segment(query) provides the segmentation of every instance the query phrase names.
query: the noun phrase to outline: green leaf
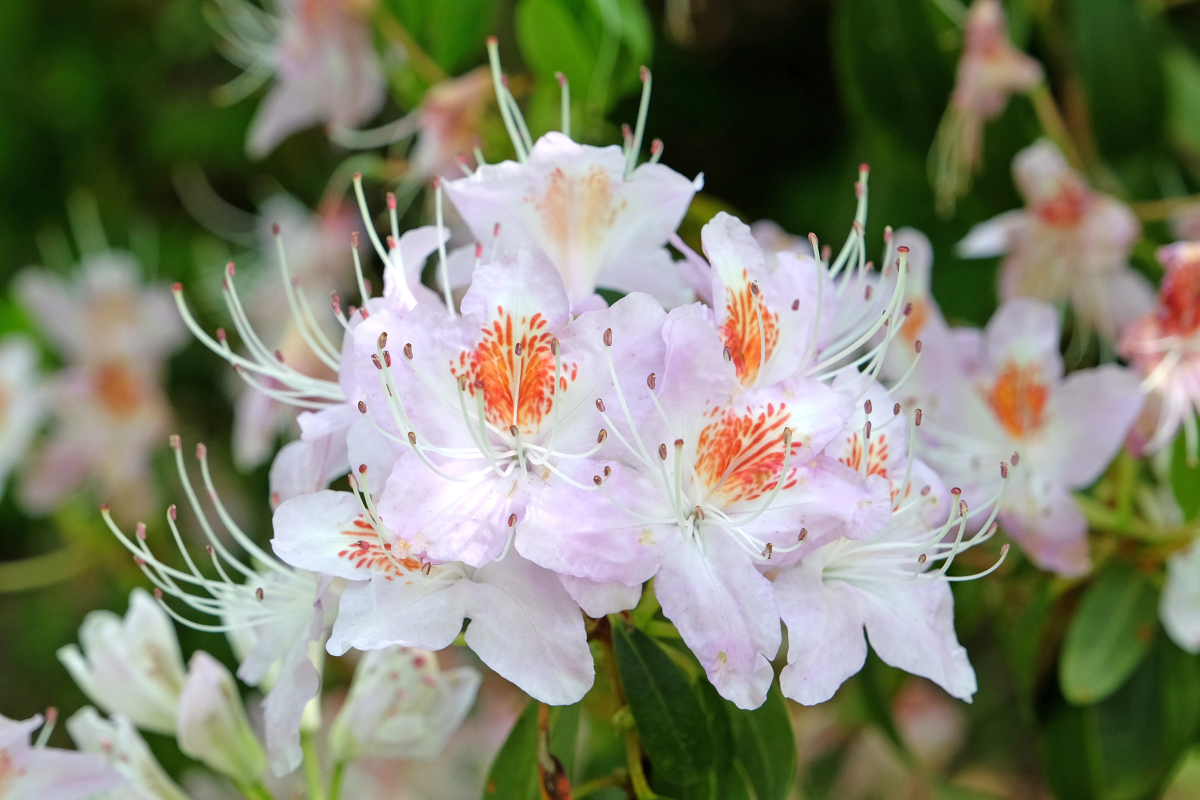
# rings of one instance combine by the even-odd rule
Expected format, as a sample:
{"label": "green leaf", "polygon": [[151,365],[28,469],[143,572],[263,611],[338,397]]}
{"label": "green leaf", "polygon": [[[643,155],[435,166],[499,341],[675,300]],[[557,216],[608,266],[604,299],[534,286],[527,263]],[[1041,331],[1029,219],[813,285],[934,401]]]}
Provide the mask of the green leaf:
{"label": "green leaf", "polygon": [[617,662],[625,692],[644,748],[657,774],[661,773],[678,786],[695,786],[707,783],[712,760],[713,746],[708,719],[684,672],[649,636],[637,629],[628,631],[620,623],[612,628]]}
{"label": "green leaf", "polygon": [[1064,696],[1077,705],[1094,703],[1112,694],[1138,666],[1153,639],[1157,618],[1157,593],[1152,583],[1143,575],[1128,565],[1116,564],[1105,571],[1085,593],[1067,631],[1060,659],[1060,682]]}
{"label": "green leaf", "polygon": [[537,724],[538,702],[532,699],[516,722],[507,739],[493,761],[482,796],[483,800],[535,800],[539,797],[537,759],[538,728]]}
{"label": "green leaf", "polygon": [[1200,60],[1186,48],[1175,46],[1163,52],[1163,66],[1166,82],[1167,104],[1167,127],[1172,140],[1189,148],[1195,152],[1200,152]]}
{"label": "green leaf", "polygon": [[924,157],[949,99],[953,77],[952,63],[940,51],[934,27],[924,5],[907,0],[842,0],[835,5],[834,36],[841,84],[851,109],[875,127]]}
{"label": "green leaf", "polygon": [[1187,520],[1194,519],[1200,512],[1200,468],[1188,465],[1185,437],[1182,433],[1174,441],[1171,464],[1170,481],[1175,499]]}
{"label": "green leaf", "polygon": [[765,703],[757,709],[748,711],[730,706],[735,755],[750,783],[758,800],[784,800],[789,796],[797,771],[797,754],[794,734],[786,704],[777,683],[773,684]]}
{"label": "green leaf", "polygon": [[458,72],[483,51],[485,39],[493,24],[494,0],[455,0],[451,3],[444,0],[387,0],[387,6],[426,52],[442,69],[451,74]]}
{"label": "green leaf", "polygon": [[1160,138],[1166,104],[1164,78],[1155,34],[1132,0],[1073,0],[1071,10],[1075,63],[1084,86],[1091,124],[1101,150],[1110,157],[1127,155]]}
{"label": "green leaf", "polygon": [[526,63],[540,77],[552,77],[556,71],[561,71],[570,81],[573,94],[582,97],[589,86],[596,56],[594,46],[583,27],[575,17],[566,3],[559,0],[520,0],[515,11],[515,24],[517,40]]}

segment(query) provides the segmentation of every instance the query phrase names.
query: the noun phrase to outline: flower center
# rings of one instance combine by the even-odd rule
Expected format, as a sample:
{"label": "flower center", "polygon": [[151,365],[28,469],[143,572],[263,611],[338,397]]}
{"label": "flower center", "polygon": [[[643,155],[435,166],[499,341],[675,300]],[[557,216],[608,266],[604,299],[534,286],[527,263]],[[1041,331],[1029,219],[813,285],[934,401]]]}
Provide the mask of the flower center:
{"label": "flower center", "polygon": [[1200,260],[1190,260],[1168,271],[1164,277],[1160,291],[1160,307],[1158,311],[1158,318],[1165,334],[1190,334],[1200,328]]}
{"label": "flower center", "polygon": [[1046,200],[1036,205],[1034,212],[1042,222],[1052,227],[1067,228],[1079,225],[1091,201],[1091,196],[1085,188],[1069,182],[1061,186],[1055,194]]}
{"label": "flower center", "polygon": [[1045,408],[1048,398],[1048,389],[1041,380],[1041,369],[1036,365],[1021,365],[1010,359],[1000,373],[992,387],[984,392],[985,398],[1003,427],[1014,438],[1021,438],[1040,429],[1044,421]]}
{"label": "flower center", "polygon": [[142,397],[142,388],[139,380],[126,365],[116,362],[110,362],[99,367],[94,376],[94,390],[105,407],[114,417],[129,417],[139,408]]}
{"label": "flower center", "polygon": [[[719,494],[726,505],[758,499],[775,489],[779,481],[784,459],[784,430],[790,418],[790,412],[784,404],[770,405],[756,413],[715,409],[709,414],[716,418],[702,430],[698,442],[698,458],[695,465],[696,476],[711,494]],[[798,449],[801,443],[797,442],[791,446]]]}
{"label": "flower center", "polygon": [[[361,515],[353,521],[353,528],[340,532],[350,540],[348,546],[338,552],[338,557],[347,559],[358,569],[368,569],[374,572],[383,573],[386,580],[392,580],[401,573],[401,567],[411,573],[419,571],[423,566],[420,561],[410,556],[390,553],[393,549],[392,543],[381,540],[373,525]],[[406,548],[407,543],[398,538],[396,544]]]}

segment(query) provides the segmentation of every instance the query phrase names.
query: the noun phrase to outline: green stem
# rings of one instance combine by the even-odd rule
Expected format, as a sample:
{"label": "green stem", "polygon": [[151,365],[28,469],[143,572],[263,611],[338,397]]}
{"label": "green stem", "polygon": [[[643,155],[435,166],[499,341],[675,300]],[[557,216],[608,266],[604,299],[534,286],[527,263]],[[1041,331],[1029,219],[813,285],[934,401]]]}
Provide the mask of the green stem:
{"label": "green stem", "polygon": [[1078,169],[1082,169],[1083,165],[1079,151],[1072,139],[1063,117],[1045,81],[1042,81],[1027,93],[1044,132],[1062,151],[1070,163]]}
{"label": "green stem", "polygon": [[248,800],[274,800],[274,798],[261,782],[256,782],[252,784],[236,783],[238,791]]}
{"label": "green stem", "polygon": [[1122,450],[1118,457],[1116,465],[1116,521],[1122,528],[1126,528],[1133,522],[1133,503],[1137,474],[1137,462],[1128,450]]}
{"label": "green stem", "polygon": [[618,769],[609,775],[598,778],[583,784],[573,789],[572,796],[575,800],[606,788],[627,786],[630,778],[624,769]]}
{"label": "green stem", "polygon": [[328,800],[339,800],[346,763],[344,762],[337,762],[334,766],[328,793]]}
{"label": "green stem", "polygon": [[321,778],[319,762],[314,741],[310,733],[302,732],[301,737],[301,746],[303,754],[304,771],[308,788],[308,800],[326,800]]}
{"label": "green stem", "polygon": [[654,800],[657,796],[650,788],[642,766],[640,741],[636,729],[627,732],[625,739],[630,781],[634,790],[637,800]]}

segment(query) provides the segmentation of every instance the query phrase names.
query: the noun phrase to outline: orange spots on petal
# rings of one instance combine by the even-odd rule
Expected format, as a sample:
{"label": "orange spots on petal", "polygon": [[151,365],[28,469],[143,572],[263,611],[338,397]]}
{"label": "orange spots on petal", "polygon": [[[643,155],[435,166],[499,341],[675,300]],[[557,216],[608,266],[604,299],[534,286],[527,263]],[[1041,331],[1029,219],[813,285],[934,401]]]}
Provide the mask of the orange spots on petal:
{"label": "orange spots on petal", "polygon": [[1044,420],[1045,407],[1048,400],[1048,388],[1042,380],[1040,367],[1036,365],[1021,365],[1011,359],[998,376],[992,386],[984,391],[984,397],[1003,427],[1016,439],[1040,430]]}
{"label": "orange spots on petal", "polygon": [[1033,211],[1039,220],[1050,226],[1062,228],[1074,227],[1080,224],[1093,199],[1087,188],[1074,181],[1068,180],[1062,183],[1055,194],[1034,206]]}
{"label": "orange spots on petal", "polygon": [[[740,413],[732,409],[709,412],[715,419],[702,430],[698,442],[698,455],[695,467],[697,477],[710,493],[719,495],[727,504],[753,500],[773,491],[779,480],[784,458],[784,430],[790,418],[790,412],[785,405],[772,405],[755,412]],[[800,442],[792,440],[793,454],[800,449]],[[794,485],[792,480],[784,488]],[[793,470],[789,467],[789,480]]]}
{"label": "orange spots on petal", "polygon": [[93,375],[92,384],[94,393],[109,413],[116,417],[129,417],[140,409],[145,392],[140,377],[131,370],[128,365],[114,361],[100,366]]}
{"label": "orange spots on petal", "polygon": [[[889,475],[888,467],[889,453],[889,448],[886,434],[877,434],[875,439],[871,440],[865,454],[866,460],[866,475],[877,475],[886,479]],[[858,433],[853,433],[847,439],[848,453],[839,458],[842,463],[862,474],[864,453],[861,437]]]}
{"label": "orange spots on petal", "polygon": [[914,345],[929,316],[929,302],[923,298],[915,298],[911,301],[911,310],[901,327],[900,336],[910,347]]}
{"label": "orange spots on petal", "polygon": [[532,203],[538,212],[551,254],[562,269],[561,258],[576,246],[591,249],[599,247],[606,233],[614,224],[618,213],[625,208],[625,201],[615,202],[611,176],[601,165],[594,164],[581,176],[569,175],[560,167],[551,172],[540,196],[527,197],[526,201]]}
{"label": "orange spots on petal", "polygon": [[365,569],[386,574],[389,580],[403,572],[417,572],[423,567],[420,561],[406,555],[408,543],[401,539],[397,540],[395,548],[392,543],[382,541],[371,524],[361,516],[352,523],[352,528],[341,532],[347,539],[347,546],[338,552],[338,557],[346,559],[358,569]]}
{"label": "orange spots on petal", "polygon": [[720,329],[720,336],[724,344],[729,347],[740,384],[744,386],[752,385],[758,377],[764,363],[773,354],[779,338],[778,315],[769,310],[761,294],[757,296],[753,293],[748,273],[743,271],[740,285],[727,285],[725,294],[726,314]]}
{"label": "orange spots on petal", "polygon": [[[551,347],[554,337],[545,318],[539,313],[517,320],[498,305],[495,317],[481,331],[481,338],[473,351],[465,351],[451,368],[453,375],[467,375],[467,390],[473,399],[478,391],[483,391],[485,412],[488,422],[504,429],[515,424],[523,434],[534,434],[552,410],[555,396],[555,360]],[[572,362],[560,365],[558,392],[565,392],[578,373],[578,366]]]}

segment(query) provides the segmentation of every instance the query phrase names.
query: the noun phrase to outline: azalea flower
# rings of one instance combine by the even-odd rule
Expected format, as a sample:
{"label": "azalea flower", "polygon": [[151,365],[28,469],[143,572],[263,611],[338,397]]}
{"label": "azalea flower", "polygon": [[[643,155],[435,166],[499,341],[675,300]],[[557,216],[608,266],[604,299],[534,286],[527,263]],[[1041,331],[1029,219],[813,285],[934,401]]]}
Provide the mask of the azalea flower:
{"label": "azalea flower", "polygon": [[29,744],[29,735],[43,725],[41,714],[21,722],[0,716],[0,796],[6,800],[80,800],[123,787],[124,779],[99,755],[44,747],[53,726],[53,715],[47,713],[50,718],[34,745]]}
{"label": "azalea flower", "polygon": [[351,581],[344,591],[327,650],[337,656],[350,649],[373,650],[397,645],[433,651],[441,650],[456,641],[466,619],[472,620],[463,634],[465,643],[491,668],[535,698],[555,705],[576,703],[593,683],[594,669],[580,612],[556,576],[509,550],[502,558],[477,569],[457,561],[439,565],[421,561],[408,543],[386,528],[373,509],[368,491],[354,493],[327,491],[286,500],[275,512],[273,548],[280,558],[295,566]]}
{"label": "azalea flower", "polygon": [[39,357],[36,348],[26,337],[13,334],[0,339],[0,491],[4,486],[11,471],[23,458],[43,417],[45,395],[38,372]]}
{"label": "azalea flower", "polygon": [[76,683],[94,703],[110,714],[121,714],[138,727],[154,732],[168,735],[175,732],[176,713],[185,675],[180,649],[171,620],[144,589],[136,588],[130,594],[129,609],[124,619],[104,610],[91,611],[85,618],[79,632],[81,648],[71,643],[58,650],[58,656]]}
{"label": "azalea flower", "polygon": [[[982,543],[994,535],[995,497],[986,505],[969,511],[947,492],[940,478],[909,451],[910,418],[878,383],[865,392],[868,398],[825,452],[859,472],[868,483],[885,483],[892,501],[891,519],[881,531],[867,537],[835,539],[809,553],[793,566],[768,572],[779,612],[789,631],[788,665],[779,677],[786,696],[808,705],[828,701],[844,681],[862,668],[867,652],[867,636],[880,658],[890,665],[933,680],[954,696],[969,701],[977,687],[974,672],[955,634],[950,582],[963,579],[946,573],[958,553]],[[968,517],[992,507],[984,533],[963,540]],[[1005,478],[1009,469],[1006,464],[997,471]],[[845,373],[839,377],[844,384],[852,379]]]}
{"label": "azalea flower", "polygon": [[124,796],[130,800],[188,800],[187,796],[164,771],[132,723],[125,716],[115,715],[106,721],[93,707],[86,706],[67,719],[66,726],[72,739],[81,751],[103,757],[127,782]]}
{"label": "azalea flower", "polygon": [[162,289],[140,285],[138,263],[127,253],[104,251],[85,258],[73,285],[44,270],[29,268],[15,278],[14,293],[68,364],[47,384],[49,411],[55,425],[47,443],[35,452],[32,466],[23,473],[19,493],[22,504],[34,513],[48,513],[69,493],[90,482],[105,499],[121,503],[123,509],[135,514],[152,500],[148,473],[150,449],[161,439],[171,414],[161,387],[164,359],[183,343],[183,331]]}
{"label": "azalea flower", "polygon": [[1200,242],[1179,242],[1158,249],[1157,255],[1165,270],[1156,307],[1128,327],[1122,335],[1118,350],[1144,378],[1142,389],[1152,395],[1147,411],[1158,416],[1147,440],[1139,448],[1149,453],[1160,450],[1172,442],[1182,426],[1184,432],[1189,462],[1195,465],[1200,445],[1195,416],[1200,398]]}
{"label": "azalea flower", "polygon": [[1159,614],[1165,630],[1178,646],[1190,653],[1200,652],[1200,547],[1193,544],[1185,549],[1171,555],[1166,564],[1166,580],[1160,599]]}
{"label": "azalea flower", "polygon": [[1013,162],[1014,179],[1027,204],[1026,210],[1007,212],[974,227],[957,248],[962,257],[983,258],[1004,254],[998,286],[1003,301],[1019,296],[1054,302],[1069,301],[1083,331],[1096,331],[1108,341],[1115,341],[1123,328],[1151,307],[1154,295],[1148,281],[1128,265],[1129,252],[1140,235],[1140,225],[1132,210],[1117,199],[1093,191],[1053,144],[1043,139],[1019,152]]}
{"label": "azalea flower", "polygon": [[1009,459],[1020,464],[999,512],[999,522],[1039,567],[1070,577],[1088,571],[1087,522],[1069,492],[1091,485],[1119,450],[1143,403],[1133,372],[1111,365],[1077,371],[1064,378],[1058,318],[1052,306],[1025,299],[1006,301],[982,332],[950,338],[932,338],[926,345],[927,358],[919,369],[928,371],[923,384],[939,383],[944,387],[934,410],[926,409],[925,459],[943,475],[957,475],[965,498],[974,508],[997,493],[1000,480],[993,464]]}
{"label": "azalea flower", "polygon": [[952,214],[955,201],[969,190],[972,173],[978,169],[982,159],[983,125],[1001,115],[1012,93],[1028,91],[1041,83],[1044,77],[1042,66],[1034,59],[1014,47],[1009,38],[1004,7],[1000,0],[974,0],[965,19],[964,48],[958,67],[956,83],[930,155],[930,169],[934,179],[939,211]]}
{"label": "azalea flower", "polygon": [[[148,547],[145,525],[140,524],[133,540],[116,525],[106,507],[101,510],[107,524],[154,585],[157,598],[171,597],[195,612],[217,619],[213,622],[198,622],[162,603],[161,608],[180,623],[197,630],[226,633],[240,662],[238,676],[246,683],[267,691],[263,703],[267,749],[273,771],[279,776],[295,769],[301,763],[300,734],[303,723],[316,712],[315,704],[306,716],[309,705],[319,692],[322,657],[321,643],[336,612],[337,596],[329,580],[310,572],[290,568],[255,544],[234,521],[214,488],[203,444],[197,447],[203,482],[219,519],[234,542],[251,556],[253,569],[233,556],[216,533],[195,494],[183,460],[181,442],[177,436],[171,438],[179,478],[208,545],[217,577],[212,579],[201,573],[185,547],[176,523],[176,506],[168,508],[167,521],[188,570],[180,570],[162,563]],[[241,577],[241,583],[232,580],[226,568]]]}
{"label": "azalea flower", "polygon": [[664,247],[686,213],[694,195],[703,185],[702,175],[691,181],[658,162],[662,148],[658,144],[649,162],[636,166],[648,106],[650,75],[643,67],[643,98],[635,135],[626,150],[616,146],[597,147],[575,143],[569,136],[569,118],[564,116],[564,132],[550,132],[533,143],[507,88],[502,85],[493,40],[490,44],[496,93],[519,160],[479,165],[472,175],[444,182],[446,193],[479,242],[498,253],[512,247],[540,248],[556,266],[573,304],[581,309],[595,307],[594,293],[599,286],[623,292],[645,291],[669,308],[690,301],[694,294]]}
{"label": "azalea flower", "polygon": [[437,758],[470,711],[482,679],[479,671],[469,665],[441,671],[436,653],[400,647],[392,647],[366,652],[359,662],[348,694],[330,732],[331,749],[337,762],[345,763],[360,757],[402,758],[428,761]]}
{"label": "azalea flower", "polygon": [[810,536],[817,543],[850,530],[861,536],[878,528],[891,503],[886,494],[869,493],[852,470],[819,452],[839,433],[852,411],[844,395],[819,382],[801,378],[764,388],[744,390],[710,312],[697,305],[673,310],[663,330],[667,358],[661,374],[645,380],[653,406],[641,419],[626,411],[635,395],[625,389],[621,403],[613,407],[620,425],[597,403],[604,426],[628,449],[624,457],[598,470],[591,487],[561,482],[540,494],[529,523],[517,531],[517,548],[528,557],[552,569],[600,583],[615,582],[635,586],[654,576],[656,597],[721,694],[745,709],[760,706],[773,677],[770,665],[781,640],[770,584],[758,567],[788,561]]}
{"label": "azalea flower", "polygon": [[248,784],[256,782],[267,768],[267,760],[249,724],[234,678],[220,662],[204,651],[197,651],[189,661],[188,675],[180,698],[176,739],[182,752],[240,783]]}
{"label": "azalea flower", "polygon": [[223,16],[212,20],[223,38],[223,55],[246,72],[222,88],[218,96],[224,103],[238,102],[274,78],[275,82],[262,102],[248,132],[246,148],[251,158],[263,158],[290,134],[318,123],[333,128],[353,128],[377,115],[386,97],[386,82],[367,19],[373,5],[372,0],[278,0],[271,15],[243,0],[219,0],[218,6]]}

